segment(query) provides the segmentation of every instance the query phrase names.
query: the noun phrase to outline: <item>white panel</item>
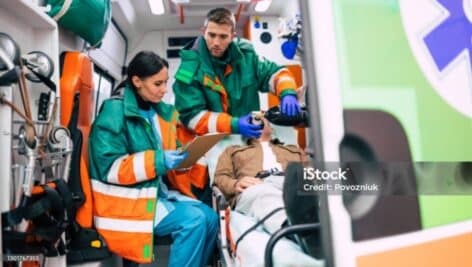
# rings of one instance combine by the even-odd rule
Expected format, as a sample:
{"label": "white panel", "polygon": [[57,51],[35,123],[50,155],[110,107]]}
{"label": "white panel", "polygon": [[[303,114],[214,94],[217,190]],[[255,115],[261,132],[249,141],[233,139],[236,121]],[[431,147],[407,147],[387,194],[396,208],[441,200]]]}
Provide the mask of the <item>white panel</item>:
{"label": "white panel", "polygon": [[283,4],[282,12],[281,16],[283,17],[290,18],[296,15],[296,14],[300,14],[300,12],[299,1],[283,1],[284,5]]}
{"label": "white panel", "polygon": [[59,50],[60,48],[60,55],[62,52],[71,51],[82,51],[84,47],[85,41],[81,38],[74,34],[74,33],[64,29],[64,28],[59,27],[59,35],[60,45]]}
{"label": "white panel", "polygon": [[[0,194],[0,213],[9,210],[10,206],[10,186],[12,179],[10,179],[12,171],[11,170],[11,145],[12,137],[11,128],[12,112],[10,107],[4,105],[0,105],[0,148],[2,148],[0,155],[0,190],[3,190]],[[0,95],[3,95],[6,100],[11,101],[12,99],[12,87],[0,87]]]}
{"label": "white panel", "polygon": [[104,37],[102,44],[99,48],[91,50],[89,54],[95,64],[99,66],[106,71],[115,79],[119,81],[122,79],[121,70],[125,56],[126,49],[126,45],[125,41],[116,28],[111,22]]}
{"label": "white panel", "polygon": [[[250,18],[250,35],[253,46],[258,55],[266,58],[278,64],[284,65],[295,64],[299,64],[300,60],[299,62],[296,55],[294,60],[290,60],[284,57],[281,50],[281,47],[285,40],[285,39],[278,37],[279,23],[279,17],[271,16],[259,16],[258,19],[260,26],[258,29],[255,25],[256,21],[254,16]],[[272,36],[271,42],[267,43],[263,43],[261,40],[261,35],[266,32]],[[267,23],[267,29],[263,29],[263,23]]]}
{"label": "white panel", "polygon": [[[319,98],[323,148],[324,156],[324,160],[330,162],[339,162],[339,145],[344,133],[343,125],[343,121],[340,78],[336,40],[334,20],[333,1],[321,0],[314,1],[306,1],[309,9],[311,29],[310,39],[313,45],[317,84]],[[347,246],[352,243],[351,237],[350,219],[344,206],[341,195],[328,195],[328,204],[330,215],[332,235],[332,248],[334,252],[334,266],[352,267],[355,266],[353,250]]]}
{"label": "white panel", "polygon": [[152,31],[146,33],[142,36],[136,40],[132,40],[127,59],[127,65],[131,59],[139,52],[143,50],[147,50],[152,51],[156,53],[161,56],[164,56],[165,51],[166,47],[165,46],[166,42],[164,40],[164,32],[160,31]]}

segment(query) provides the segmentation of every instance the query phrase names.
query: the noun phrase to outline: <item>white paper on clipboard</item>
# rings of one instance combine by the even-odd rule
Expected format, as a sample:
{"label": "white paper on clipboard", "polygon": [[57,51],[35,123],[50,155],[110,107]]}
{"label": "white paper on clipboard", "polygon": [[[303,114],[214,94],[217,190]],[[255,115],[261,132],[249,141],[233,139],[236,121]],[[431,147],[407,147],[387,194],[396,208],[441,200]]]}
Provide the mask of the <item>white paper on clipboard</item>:
{"label": "white paper on clipboard", "polygon": [[198,136],[193,140],[189,143],[184,146],[184,151],[188,152],[188,157],[180,163],[177,169],[190,168],[194,164],[209,150],[219,141],[229,134],[223,133],[210,133],[202,136]]}

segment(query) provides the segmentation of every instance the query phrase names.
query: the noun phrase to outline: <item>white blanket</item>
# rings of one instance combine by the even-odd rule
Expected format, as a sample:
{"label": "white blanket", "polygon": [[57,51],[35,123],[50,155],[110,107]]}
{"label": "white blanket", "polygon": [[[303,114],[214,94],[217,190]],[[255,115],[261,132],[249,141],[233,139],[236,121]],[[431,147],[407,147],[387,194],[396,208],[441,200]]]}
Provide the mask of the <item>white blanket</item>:
{"label": "white blanket", "polygon": [[[246,235],[239,244],[237,249],[236,266],[247,267],[260,267],[264,266],[264,255],[266,246],[269,239],[271,236],[260,227]],[[324,261],[313,258],[303,253],[300,247],[290,240],[284,238],[276,243],[273,253],[274,266],[279,267],[297,266],[298,267],[324,267]],[[230,217],[230,228],[232,239],[236,242],[240,235],[256,223],[256,220],[252,218],[235,211],[232,211]]]}

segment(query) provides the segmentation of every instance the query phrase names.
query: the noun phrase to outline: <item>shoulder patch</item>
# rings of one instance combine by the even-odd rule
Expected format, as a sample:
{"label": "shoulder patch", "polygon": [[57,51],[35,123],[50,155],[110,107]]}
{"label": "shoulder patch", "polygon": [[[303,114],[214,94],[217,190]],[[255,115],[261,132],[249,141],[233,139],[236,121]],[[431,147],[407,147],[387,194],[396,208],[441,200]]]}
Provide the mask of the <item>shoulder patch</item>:
{"label": "shoulder patch", "polygon": [[200,63],[199,58],[198,60],[198,55],[194,52],[193,51],[181,50],[180,54],[181,58],[181,63],[176,73],[175,78],[180,81],[186,84],[190,84],[192,82],[196,72],[198,70]]}

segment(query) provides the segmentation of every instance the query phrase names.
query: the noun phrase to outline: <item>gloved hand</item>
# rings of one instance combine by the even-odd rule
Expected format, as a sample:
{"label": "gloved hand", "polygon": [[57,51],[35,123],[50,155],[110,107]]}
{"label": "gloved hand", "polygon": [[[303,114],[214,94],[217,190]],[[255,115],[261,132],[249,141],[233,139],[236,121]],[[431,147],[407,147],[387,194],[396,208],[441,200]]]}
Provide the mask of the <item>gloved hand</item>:
{"label": "gloved hand", "polygon": [[244,137],[253,138],[259,138],[261,134],[261,131],[263,127],[263,125],[255,125],[251,124],[251,114],[248,114],[238,119],[238,127],[240,134],[244,136]]}
{"label": "gloved hand", "polygon": [[281,100],[281,112],[286,115],[291,116],[295,116],[301,112],[301,109],[298,103],[297,99],[295,95],[285,95]]}
{"label": "gloved hand", "polygon": [[168,170],[175,169],[188,155],[188,153],[187,152],[180,154],[182,153],[176,150],[169,150],[164,152],[164,156],[165,166]]}

